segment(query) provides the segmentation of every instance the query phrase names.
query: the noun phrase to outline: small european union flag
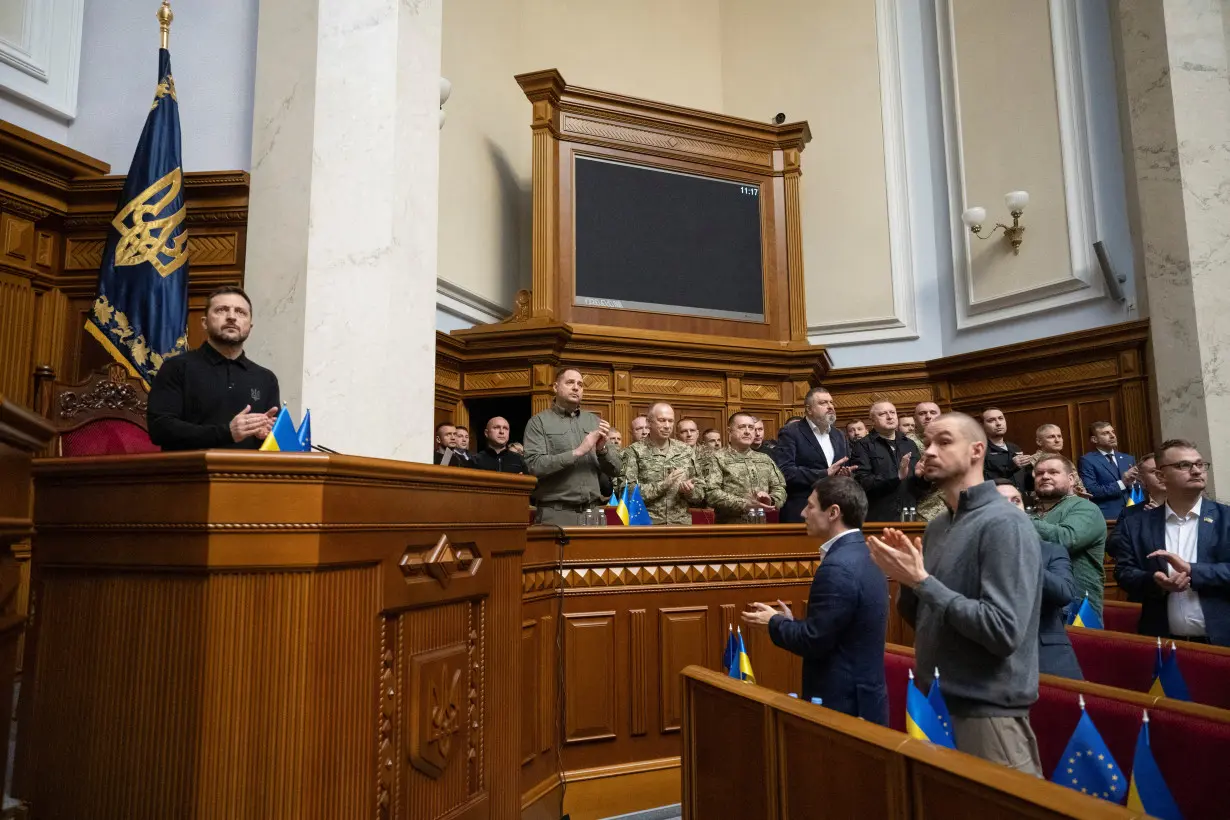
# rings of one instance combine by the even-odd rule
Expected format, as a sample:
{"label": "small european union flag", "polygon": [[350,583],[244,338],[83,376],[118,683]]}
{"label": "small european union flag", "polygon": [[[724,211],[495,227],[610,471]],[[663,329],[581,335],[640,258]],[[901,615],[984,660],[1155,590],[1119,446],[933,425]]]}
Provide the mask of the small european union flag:
{"label": "small european union flag", "polygon": [[639,489],[639,485],[633,485],[628,505],[629,513],[629,524],[634,525],[651,525],[652,521],[645,505]]}
{"label": "small european union flag", "polygon": [[189,252],[177,97],[168,49],[159,49],[158,83],[116,210],[109,227],[98,278],[97,294],[87,318],[85,329],[117,360],[148,387],[164,360],[187,350]]}
{"label": "small european union flag", "polygon": [[927,701],[934,711],[942,729],[950,742],[953,741],[952,719],[941,692],[939,671],[936,667],[932,685],[927,695]]}
{"label": "small european union flag", "polygon": [[955,743],[950,733],[944,727],[934,707],[916,686],[912,669],[910,671],[907,692],[906,717],[906,729],[909,736],[946,748],[955,749]]}
{"label": "small european union flag", "polygon": [[1118,765],[1085,709],[1083,696],[1080,696],[1081,717],[1050,780],[1056,783],[1086,794],[1119,803],[1127,796],[1127,784]]}
{"label": "small european union flag", "polygon": [[1142,725],[1138,737],[1127,799],[1127,808],[1133,810],[1142,812],[1162,820],[1183,820],[1182,815],[1164,779],[1151,750],[1149,738],[1149,719],[1146,711],[1143,715]]}

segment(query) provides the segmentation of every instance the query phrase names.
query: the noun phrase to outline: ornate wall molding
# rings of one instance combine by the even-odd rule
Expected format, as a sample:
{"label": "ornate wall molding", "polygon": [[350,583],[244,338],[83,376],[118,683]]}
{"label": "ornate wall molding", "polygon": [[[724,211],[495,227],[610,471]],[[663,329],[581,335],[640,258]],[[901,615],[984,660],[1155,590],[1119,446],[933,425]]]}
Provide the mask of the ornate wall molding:
{"label": "ornate wall molding", "polygon": [[84,6],[84,0],[6,0],[18,7],[17,15],[23,19],[20,31],[0,32],[0,88],[28,101],[68,122],[76,116]]}
{"label": "ornate wall molding", "polygon": [[522,574],[522,594],[557,590],[561,585],[566,590],[595,590],[618,591],[633,587],[664,587],[704,584],[727,586],[737,585],[810,582],[820,562],[814,557],[776,557],[759,560],[744,560],[736,562],[678,562],[604,566],[565,566],[562,572],[557,568],[528,568]]}

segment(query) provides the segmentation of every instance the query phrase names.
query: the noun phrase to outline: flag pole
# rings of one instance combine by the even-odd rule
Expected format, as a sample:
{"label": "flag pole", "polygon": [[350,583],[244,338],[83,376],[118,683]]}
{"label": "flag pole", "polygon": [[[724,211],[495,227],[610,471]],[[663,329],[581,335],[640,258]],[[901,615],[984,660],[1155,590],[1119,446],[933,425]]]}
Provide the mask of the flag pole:
{"label": "flag pole", "polygon": [[160,26],[160,47],[163,49],[169,49],[169,43],[170,27],[174,17],[168,0],[164,0],[156,15]]}

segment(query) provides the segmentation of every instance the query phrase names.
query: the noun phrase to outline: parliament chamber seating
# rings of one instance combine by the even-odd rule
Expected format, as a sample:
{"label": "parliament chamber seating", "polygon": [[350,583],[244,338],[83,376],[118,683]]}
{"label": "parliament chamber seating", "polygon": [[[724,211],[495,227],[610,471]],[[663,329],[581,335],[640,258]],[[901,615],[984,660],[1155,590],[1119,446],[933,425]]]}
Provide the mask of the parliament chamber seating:
{"label": "parliament chamber seating", "polygon": [[[1037,737],[1045,776],[1051,776],[1080,718],[1079,695],[1084,697],[1087,711],[1123,772],[1130,773],[1143,710],[1149,712],[1151,749],[1173,795],[1186,820],[1211,820],[1227,817],[1224,777],[1225,761],[1230,759],[1230,711],[1203,705],[1187,703],[1088,682],[1041,675],[1038,700],[1030,711],[1030,723]],[[913,649],[890,644],[886,649],[885,662],[890,704],[890,727],[904,732],[904,717],[909,670],[915,666]]]}
{"label": "parliament chamber seating", "polygon": [[131,376],[123,365],[112,363],[91,373],[83,382],[72,384],[56,381],[50,367],[39,368],[35,376],[40,411],[58,432],[54,454],[64,456],[89,456],[135,454],[160,452],[160,448],[150,440],[146,416],[148,392],[141,380]]}
{"label": "parliament chamber seating", "polygon": [[[1086,680],[1097,683],[1138,692],[1148,692],[1153,682],[1157,643],[1154,637],[1127,634],[1069,626],[1068,633]],[[1230,710],[1230,648],[1176,641],[1179,667],[1194,702]],[[1170,641],[1164,641],[1164,653],[1169,654]]]}
{"label": "parliament chamber seating", "polygon": [[1137,634],[1141,610],[1141,604],[1126,601],[1112,600],[1108,598],[1103,603],[1103,625],[1106,630],[1122,633]]}
{"label": "parliament chamber seating", "polygon": [[795,699],[765,687],[748,685],[708,669],[692,666],[684,670],[682,793],[684,818],[837,818],[922,820],[993,816],[999,820],[1018,818],[1139,818],[1138,813],[964,754],[934,746],[892,730]]}

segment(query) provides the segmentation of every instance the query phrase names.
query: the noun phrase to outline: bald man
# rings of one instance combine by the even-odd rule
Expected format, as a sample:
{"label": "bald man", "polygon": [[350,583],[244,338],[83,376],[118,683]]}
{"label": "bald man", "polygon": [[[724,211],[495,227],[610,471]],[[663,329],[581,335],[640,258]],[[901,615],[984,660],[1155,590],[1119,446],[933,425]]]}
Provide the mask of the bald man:
{"label": "bald man", "polygon": [[915,507],[928,490],[926,482],[922,480],[918,449],[914,443],[899,433],[896,408],[890,401],[879,401],[870,407],[870,418],[874,429],[869,435],[852,446],[850,462],[856,469],[853,475],[863,488],[869,500],[868,522],[889,522],[902,520],[902,510],[907,507]]}
{"label": "bald man", "polygon": [[1027,515],[1001,497],[993,482],[983,479],[987,439],[980,423],[965,414],[948,413],[931,422],[925,431],[924,476],[939,486],[953,515],[941,516],[928,524],[922,539],[911,539],[898,529],[885,528],[881,537],[867,537],[872,557],[889,578],[902,585],[897,606],[904,620],[915,628],[915,653],[920,682],[929,685],[933,668],[942,669],[944,696],[953,718],[952,729],[957,749],[1041,778],[1042,774],[1037,742],[1029,722],[1029,708],[1038,698],[1039,652],[1038,630],[1041,605],[1041,544]]}
{"label": "bald man", "polygon": [[523,456],[509,448],[510,424],[505,418],[497,416],[489,420],[484,429],[486,443],[474,457],[474,462],[479,469],[506,473],[523,474],[527,472]]}
{"label": "bald man", "polygon": [[659,402],[652,406],[647,416],[650,434],[643,440],[635,442],[621,452],[623,478],[630,484],[639,484],[641,495],[653,524],[691,525],[690,505],[701,506],[704,500],[705,488],[697,461],[695,448],[672,437],[675,426],[675,416],[673,408],[665,402]]}

